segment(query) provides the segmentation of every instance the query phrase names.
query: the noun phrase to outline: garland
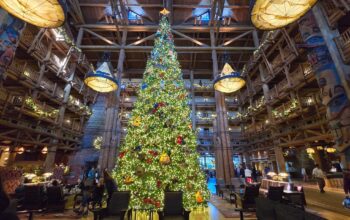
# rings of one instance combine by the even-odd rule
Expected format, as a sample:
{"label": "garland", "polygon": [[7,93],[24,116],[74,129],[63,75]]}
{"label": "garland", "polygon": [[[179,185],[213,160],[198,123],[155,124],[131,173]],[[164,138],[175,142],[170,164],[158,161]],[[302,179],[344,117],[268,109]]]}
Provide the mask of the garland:
{"label": "garland", "polygon": [[25,100],[25,104],[30,108],[37,114],[41,116],[49,117],[53,118],[57,117],[59,110],[46,111],[42,110],[42,107],[36,104],[32,98],[29,97]]}

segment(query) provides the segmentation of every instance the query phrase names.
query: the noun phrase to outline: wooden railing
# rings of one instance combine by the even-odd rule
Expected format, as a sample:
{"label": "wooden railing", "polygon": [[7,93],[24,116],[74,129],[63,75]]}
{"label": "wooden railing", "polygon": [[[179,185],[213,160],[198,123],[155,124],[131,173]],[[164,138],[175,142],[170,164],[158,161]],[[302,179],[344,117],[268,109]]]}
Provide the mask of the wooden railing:
{"label": "wooden railing", "polygon": [[335,39],[336,44],[337,44],[338,49],[345,64],[350,64],[350,28],[347,29],[347,30],[343,32],[340,36]]}
{"label": "wooden railing", "polygon": [[337,1],[340,1],[338,0],[334,1],[332,0],[323,0],[322,3],[322,8],[326,17],[328,24],[333,27],[335,26],[338,20],[346,14],[340,7],[337,7],[338,5]]}

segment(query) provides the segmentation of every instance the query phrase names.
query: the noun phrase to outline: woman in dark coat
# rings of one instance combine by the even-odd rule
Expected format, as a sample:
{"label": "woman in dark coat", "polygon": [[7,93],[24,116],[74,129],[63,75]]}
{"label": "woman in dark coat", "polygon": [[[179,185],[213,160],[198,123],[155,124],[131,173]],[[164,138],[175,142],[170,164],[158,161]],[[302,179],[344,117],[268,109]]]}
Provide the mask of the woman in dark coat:
{"label": "woman in dark coat", "polygon": [[109,202],[112,196],[113,192],[117,191],[117,186],[115,181],[108,172],[109,171],[105,170],[103,171],[105,186],[106,190],[108,195],[107,204],[109,204]]}

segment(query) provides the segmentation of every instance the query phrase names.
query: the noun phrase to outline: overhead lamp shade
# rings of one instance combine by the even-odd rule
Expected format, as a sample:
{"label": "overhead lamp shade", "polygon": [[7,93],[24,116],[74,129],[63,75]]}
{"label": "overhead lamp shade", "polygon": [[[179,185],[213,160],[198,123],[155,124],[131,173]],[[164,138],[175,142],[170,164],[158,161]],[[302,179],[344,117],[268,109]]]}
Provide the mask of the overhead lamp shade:
{"label": "overhead lamp shade", "polygon": [[327,147],[326,150],[327,153],[335,153],[336,151],[337,150],[333,147]]}
{"label": "overhead lamp shade", "polygon": [[306,152],[309,154],[314,154],[315,152],[315,150],[313,148],[309,147],[306,149]]}
{"label": "overhead lamp shade", "polygon": [[87,86],[94,90],[98,92],[105,93],[117,90],[118,86],[118,82],[115,78],[111,73],[110,69],[107,62],[103,62],[100,67],[95,71],[97,72],[90,72],[87,76],[84,81]]}
{"label": "overhead lamp shade", "polygon": [[48,148],[45,146],[41,151],[42,154],[47,154],[48,152]]}
{"label": "overhead lamp shade", "polygon": [[226,63],[219,77],[217,77],[214,81],[214,89],[221,92],[226,93],[231,93],[237,91],[242,88],[245,84],[245,80],[241,77],[239,72],[234,71],[232,67],[227,63]]}
{"label": "overhead lamp shade", "polygon": [[64,23],[65,19],[65,5],[62,0],[39,0],[35,1],[31,0],[0,0],[0,6],[11,14],[20,19],[36,26],[46,28],[55,28],[60,26]]}
{"label": "overhead lamp shade", "polygon": [[23,147],[21,147],[17,149],[17,153],[19,154],[23,154],[25,150]]}
{"label": "overhead lamp shade", "polygon": [[297,20],[310,10],[317,0],[257,0],[254,5],[251,14],[251,18],[252,22],[257,29],[268,30],[272,30],[281,28]]}

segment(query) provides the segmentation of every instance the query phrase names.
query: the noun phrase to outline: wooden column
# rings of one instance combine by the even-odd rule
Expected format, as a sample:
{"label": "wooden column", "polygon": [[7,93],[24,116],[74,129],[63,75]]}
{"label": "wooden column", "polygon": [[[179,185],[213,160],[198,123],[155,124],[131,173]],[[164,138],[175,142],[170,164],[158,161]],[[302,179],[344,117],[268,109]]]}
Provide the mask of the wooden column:
{"label": "wooden column", "polygon": [[[320,88],[320,95],[322,102],[327,108],[327,118],[329,122],[329,127],[335,138],[336,146],[337,150],[343,154],[350,155],[350,105],[349,72],[349,67],[343,63],[333,38],[340,34],[330,29],[321,10],[319,3],[312,10],[313,13],[309,12],[299,20],[299,30],[304,41],[310,49],[308,51],[308,57]],[[350,160],[343,161],[345,167],[350,164]]]}
{"label": "wooden column", "polygon": [[196,107],[195,100],[194,83],[194,77],[193,70],[191,70],[190,73],[191,92],[191,96],[192,102],[191,101],[192,107],[192,113],[191,117],[192,121],[192,128],[195,132],[196,128]]}
{"label": "wooden column", "polygon": [[[274,123],[274,119],[272,113],[272,106],[268,103],[270,99],[269,91],[269,87],[266,81],[266,73],[264,68],[262,64],[259,64],[259,71],[261,80],[263,83],[262,87],[265,100],[266,104],[267,114],[269,122],[272,126]],[[277,146],[279,145],[279,141],[275,139],[273,139],[273,147],[279,172],[285,171],[285,160],[282,151],[281,147]],[[253,31],[253,36],[254,44],[257,48],[259,45],[259,41],[258,36],[256,31]],[[271,127],[272,137],[273,135],[274,129]]]}
{"label": "wooden column", "polygon": [[[318,25],[324,41],[327,46],[330,55],[334,63],[342,85],[349,100],[350,94],[350,89],[349,85],[350,77],[350,65],[345,65],[342,58],[334,39],[340,36],[338,29],[333,30],[330,28],[326,19],[326,15],[322,11],[320,2],[314,6],[312,10],[313,14]],[[344,127],[340,129],[342,133],[342,139],[345,140],[345,143],[341,143],[341,142],[337,140],[338,150],[342,151],[340,155],[344,154],[342,161],[343,167],[350,167],[350,157],[349,136],[350,136],[349,132],[349,128]],[[343,117],[342,121],[349,120]],[[349,111],[348,109],[343,111]]]}
{"label": "wooden column", "polygon": [[[103,135],[103,142],[100,153],[99,161],[98,163],[101,170],[105,169],[112,170],[114,167],[117,154],[117,145],[119,141],[121,135],[117,135],[118,127],[120,127],[121,123],[118,123],[119,119],[119,112],[120,86],[119,84],[117,91],[111,93],[107,101],[106,118],[105,123],[105,127]],[[119,53],[118,63],[117,70],[117,74],[118,84],[121,80],[121,75],[123,71],[123,66],[125,58],[125,50],[126,49],[122,48]],[[125,29],[123,32],[121,45],[125,47],[127,35],[127,31]]]}
{"label": "wooden column", "polygon": [[[216,121],[217,125],[216,130],[216,139],[217,139],[215,147],[215,152],[216,164],[221,163],[221,166],[217,166],[216,171],[217,178],[223,178],[226,184],[231,184],[231,178],[234,177],[232,155],[232,148],[230,144],[230,137],[228,131],[228,126],[227,113],[225,99],[224,94],[223,94],[215,90],[216,112],[217,116]],[[213,74],[214,78],[218,76],[219,68],[218,70],[217,54],[215,49],[212,49]],[[215,33],[213,28],[210,29],[211,47],[214,48],[215,46]]]}
{"label": "wooden column", "polygon": [[57,147],[58,140],[56,139],[52,139],[50,142],[50,146],[48,146],[48,152],[46,156],[46,158],[44,164],[44,168],[45,172],[51,172],[53,170],[55,162]]}

